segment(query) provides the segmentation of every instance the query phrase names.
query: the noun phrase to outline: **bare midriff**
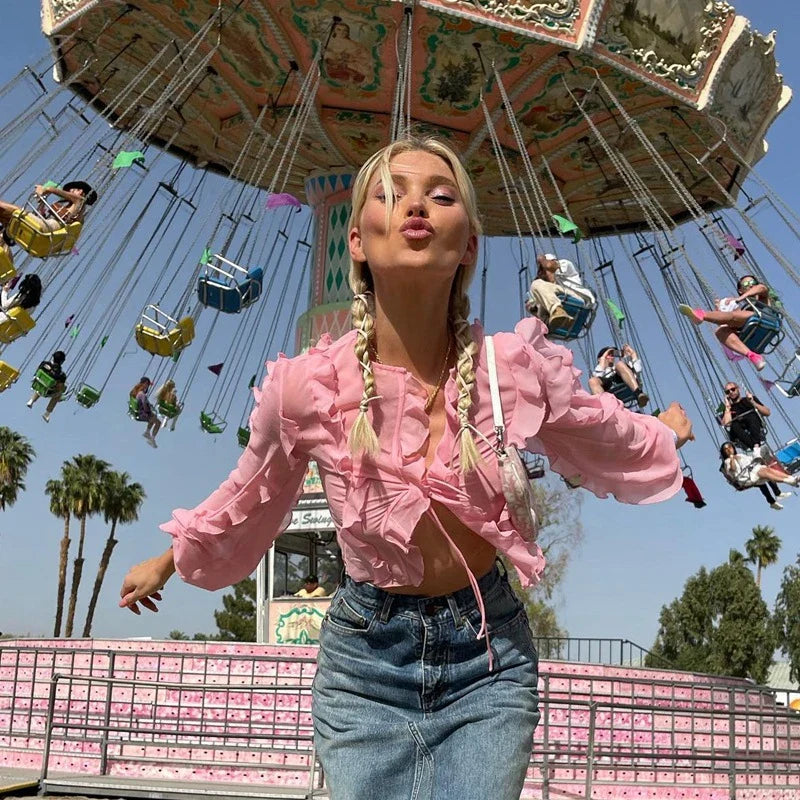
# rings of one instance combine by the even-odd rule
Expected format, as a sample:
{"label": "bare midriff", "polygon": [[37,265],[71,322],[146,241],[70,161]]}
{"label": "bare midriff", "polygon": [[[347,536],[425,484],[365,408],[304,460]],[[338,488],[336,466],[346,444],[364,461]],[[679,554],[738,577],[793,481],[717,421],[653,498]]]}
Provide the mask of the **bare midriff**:
{"label": "bare midriff", "polygon": [[[392,593],[431,596],[448,594],[471,585],[463,563],[432,518],[426,513],[421,517],[414,531],[411,543],[421,551],[424,568],[423,580],[419,585],[395,587],[385,590]],[[478,534],[466,526],[445,506],[433,500],[431,508],[462,555],[469,569],[475,577],[479,578],[490,570],[496,558],[496,549]],[[430,416],[429,437],[421,453],[425,458],[427,468],[432,463],[436,448],[443,432],[445,422],[444,399],[440,394]]]}

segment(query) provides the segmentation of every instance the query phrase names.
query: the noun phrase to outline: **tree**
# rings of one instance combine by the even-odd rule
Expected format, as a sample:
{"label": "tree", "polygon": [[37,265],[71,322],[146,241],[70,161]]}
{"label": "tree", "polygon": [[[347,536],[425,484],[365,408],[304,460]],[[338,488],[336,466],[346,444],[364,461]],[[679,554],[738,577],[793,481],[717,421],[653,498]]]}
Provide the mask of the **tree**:
{"label": "tree", "polygon": [[103,489],[103,482],[110,465],[106,462],[91,455],[78,455],[62,466],[62,473],[65,477],[72,513],[80,523],[80,530],[77,554],[74,560],[69,602],[65,630],[65,637],[72,636],[75,611],[84,561],[83,554],[87,517],[101,511],[104,496]]}
{"label": "tree", "polygon": [[787,566],[784,570],[782,582],[776,602],[775,611],[775,621],[778,633],[779,644],[783,653],[789,656],[790,664],[790,679],[800,684],[800,554],[795,565]]}
{"label": "tree", "polygon": [[760,683],[765,682],[777,641],[776,629],[751,572],[743,563],[725,563],[709,572],[703,567],[687,581],[682,596],[661,609],[659,631],[652,649],[653,657],[647,656],[647,666],[658,666],[658,657],[665,659],[679,669],[740,677],[748,677]]}
{"label": "tree", "polygon": [[50,500],[49,508],[51,513],[64,521],[64,530],[60,545],[60,550],[57,595],[54,628],[53,635],[58,638],[61,634],[61,630],[68,558],[70,545],[70,530],[71,506],[66,485],[63,480],[52,479],[47,481],[45,491]]}
{"label": "tree", "polygon": [[780,538],[775,533],[772,527],[759,525],[752,528],[752,537],[744,544],[748,560],[757,566],[756,585],[760,590],[762,569],[777,563],[779,551],[782,543]]}
{"label": "tree", "polygon": [[0,510],[4,510],[15,503],[20,492],[25,490],[24,480],[30,464],[35,456],[35,452],[27,438],[7,427],[0,425]]}
{"label": "tree", "polygon": [[102,478],[102,511],[106,523],[112,525],[101,556],[88,609],[82,636],[88,638],[91,634],[92,622],[102,585],[114,547],[117,543],[115,536],[117,524],[129,524],[138,520],[139,512],[146,495],[140,483],[129,483],[130,476],[125,472],[108,471]]}
{"label": "tree", "polygon": [[223,609],[214,613],[215,621],[219,630],[219,634],[216,638],[223,641],[235,641],[254,642],[256,638],[256,583],[255,579],[248,577],[233,586],[234,593],[222,595]]}
{"label": "tree", "polygon": [[[522,589],[515,570],[508,569],[510,582],[515,591],[523,598],[534,637],[542,639],[567,637],[567,631],[560,626],[555,609],[551,602],[566,572],[570,556],[575,552],[583,537],[583,530],[579,519],[582,496],[561,483],[537,481],[533,483],[539,527],[538,542],[548,563],[539,584],[527,590]],[[547,644],[544,640],[540,645],[540,657],[552,655],[547,648]]]}

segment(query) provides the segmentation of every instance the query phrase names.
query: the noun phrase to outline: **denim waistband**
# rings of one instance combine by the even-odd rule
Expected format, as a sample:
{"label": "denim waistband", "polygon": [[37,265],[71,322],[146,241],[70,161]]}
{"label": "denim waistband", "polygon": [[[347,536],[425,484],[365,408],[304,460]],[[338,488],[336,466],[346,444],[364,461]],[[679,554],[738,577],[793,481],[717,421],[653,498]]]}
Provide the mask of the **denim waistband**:
{"label": "denim waistband", "polygon": [[[394,594],[367,582],[357,582],[345,574],[342,585],[343,589],[365,606],[385,611],[390,608],[393,613],[405,610],[419,610],[421,605],[439,607],[449,606],[453,601],[461,612],[469,611],[478,605],[475,593],[470,585],[449,594],[441,595]],[[507,575],[503,566],[496,562],[491,569],[476,581],[484,602],[489,602],[507,583]]]}

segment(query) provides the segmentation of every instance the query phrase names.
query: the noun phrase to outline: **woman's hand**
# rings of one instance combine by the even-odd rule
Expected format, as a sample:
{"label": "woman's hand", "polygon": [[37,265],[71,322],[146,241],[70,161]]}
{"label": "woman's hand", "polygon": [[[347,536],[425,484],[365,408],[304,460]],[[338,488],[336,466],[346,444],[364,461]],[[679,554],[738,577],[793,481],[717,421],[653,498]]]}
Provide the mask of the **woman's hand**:
{"label": "woman's hand", "polygon": [[154,612],[158,612],[158,607],[155,602],[162,599],[160,591],[175,569],[171,547],[164,554],[147,560],[131,568],[125,578],[121,589],[119,606],[128,608],[137,615],[141,613],[138,604]]}
{"label": "woman's hand", "polygon": [[693,433],[691,421],[682,406],[678,402],[674,402],[669,405],[667,409],[658,415],[658,419],[674,431],[678,438],[675,447],[680,448],[688,441],[694,441],[695,437]]}

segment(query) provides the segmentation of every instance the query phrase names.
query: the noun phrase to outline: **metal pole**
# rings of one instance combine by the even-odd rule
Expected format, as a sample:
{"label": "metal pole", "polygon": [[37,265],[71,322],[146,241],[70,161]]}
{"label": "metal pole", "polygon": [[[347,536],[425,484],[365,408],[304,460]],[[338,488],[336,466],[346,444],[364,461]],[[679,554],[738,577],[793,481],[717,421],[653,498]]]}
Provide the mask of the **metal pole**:
{"label": "metal pole", "polygon": [[735,751],[735,741],[736,737],[735,730],[735,690],[729,690],[729,713],[728,717],[729,731],[729,800],[735,800],[736,796],[736,774]]}
{"label": "metal pole", "polygon": [[597,702],[591,702],[589,708],[590,712],[588,736],[588,744],[586,774],[585,785],[585,796],[586,800],[590,800],[592,789],[593,773],[594,751],[594,742],[596,723]]}
{"label": "metal pole", "polygon": [[46,729],[42,760],[42,769],[39,780],[41,785],[47,777],[48,766],[51,743],[57,684],[61,676],[58,674],[54,674],[49,681],[50,685],[50,691],[48,701],[48,707],[46,723]]}
{"label": "metal pole", "polygon": [[540,710],[542,707],[542,700],[544,700],[543,719],[543,751],[544,749],[542,764],[542,800],[549,800],[549,759],[548,755],[549,745],[549,674],[542,675],[543,683],[543,688],[542,695],[540,699]]}
{"label": "metal pole", "polygon": [[[100,775],[107,775],[108,746],[110,722],[111,710],[111,698],[113,691],[113,683],[109,682],[106,686],[106,697],[105,701],[103,729],[101,741],[101,750]],[[114,678],[115,652],[111,652],[109,656],[108,677]],[[89,685],[89,693],[91,697],[91,682]]]}

